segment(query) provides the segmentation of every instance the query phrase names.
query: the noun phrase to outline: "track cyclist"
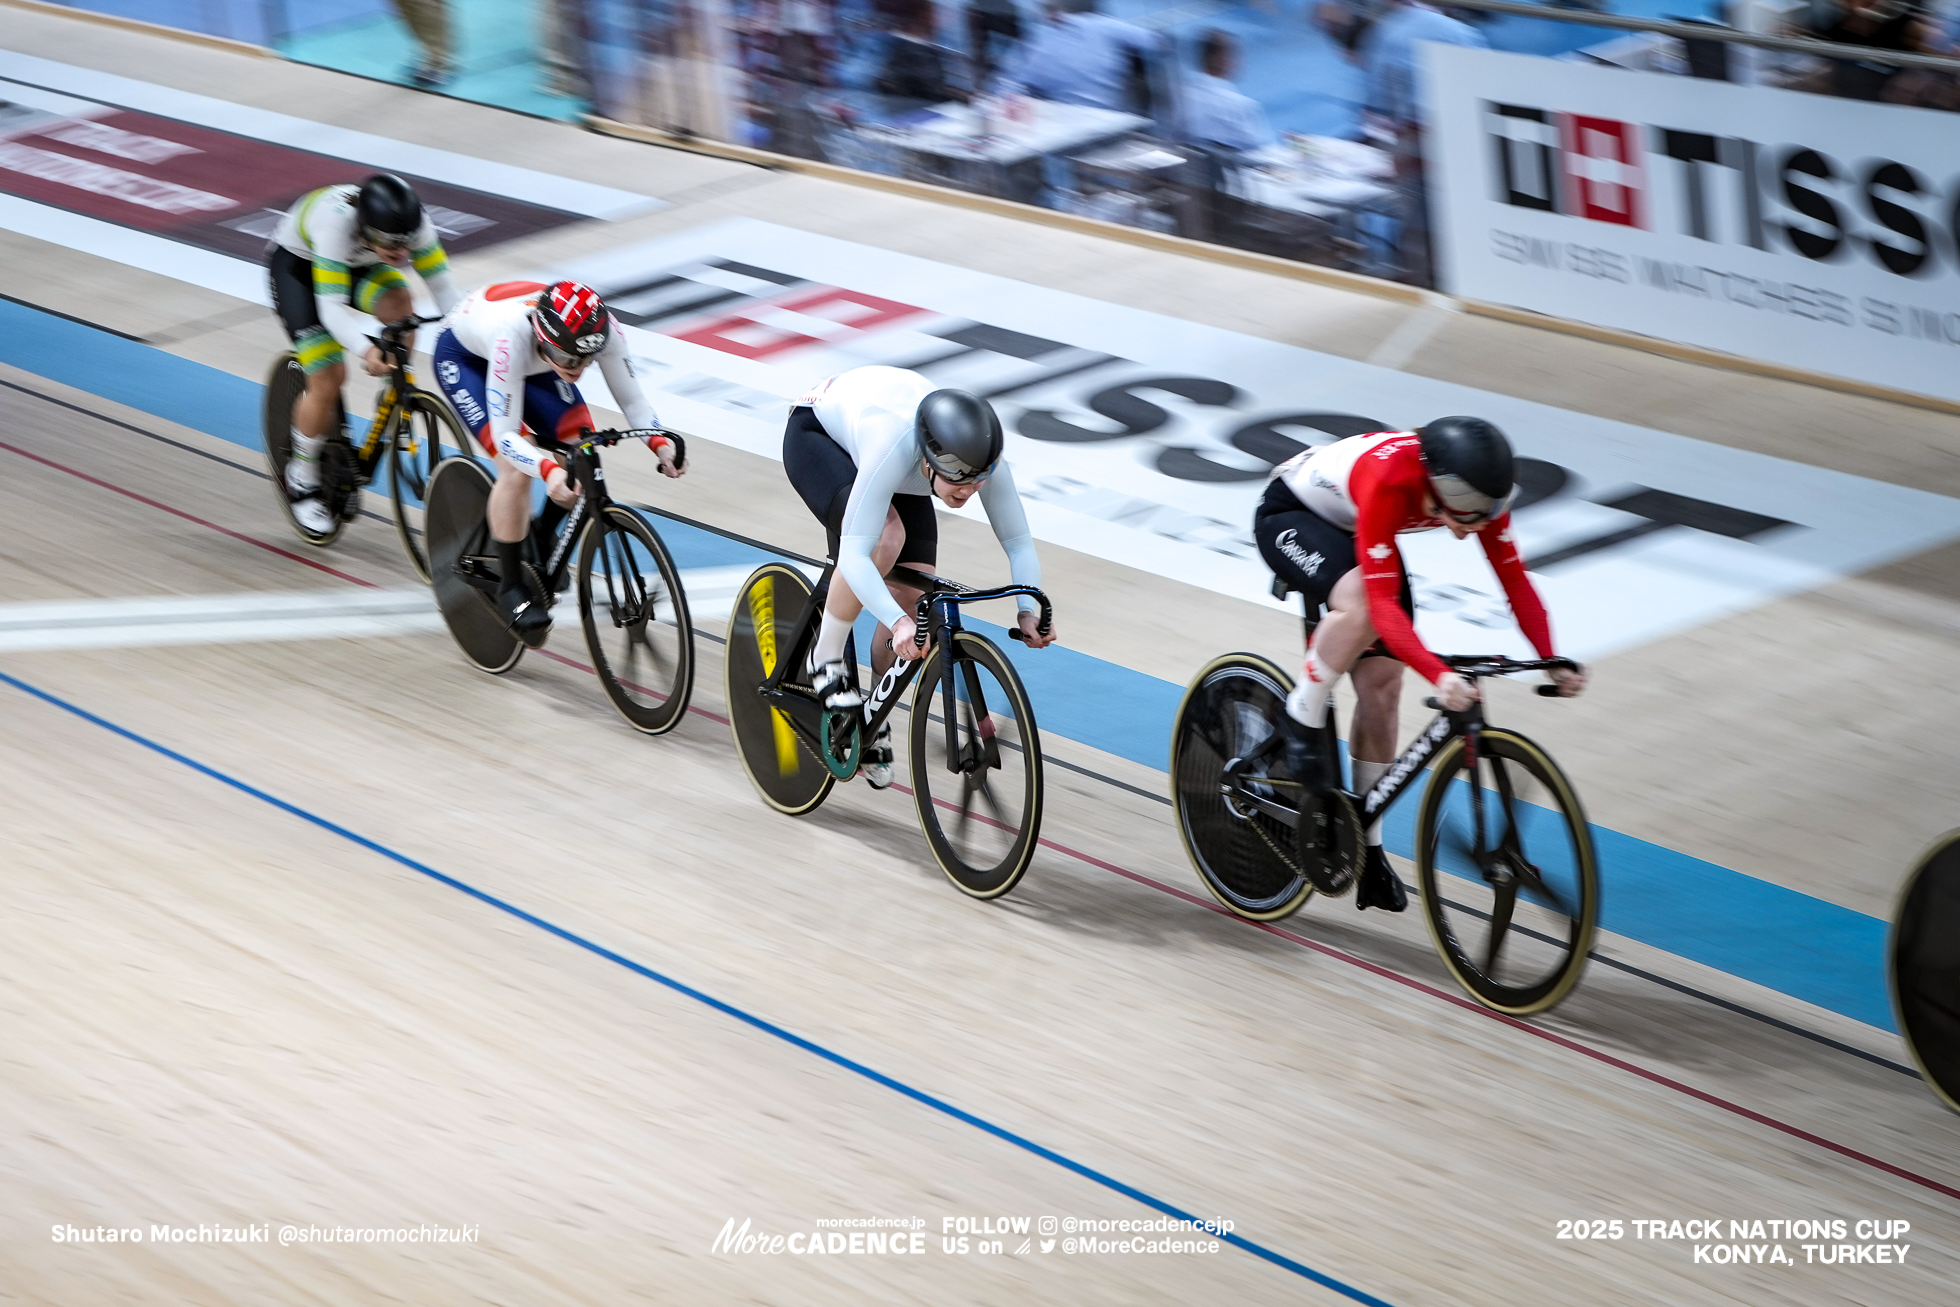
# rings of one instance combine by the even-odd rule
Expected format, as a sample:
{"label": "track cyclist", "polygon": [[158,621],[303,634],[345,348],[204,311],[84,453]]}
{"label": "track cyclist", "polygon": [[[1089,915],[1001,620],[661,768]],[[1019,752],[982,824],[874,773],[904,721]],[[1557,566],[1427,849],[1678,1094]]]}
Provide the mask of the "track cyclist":
{"label": "track cyclist", "polygon": [[284,215],[273,236],[268,265],[274,308],[293,343],[308,384],[293,408],[291,454],[286,466],[286,487],[295,520],[306,531],[323,534],[336,527],[320,495],[320,451],[345,381],[347,354],[359,358],[368,376],[382,377],[389,369],[381,350],[368,339],[370,319],[389,324],[412,316],[413,302],[403,268],[412,267],[444,314],[460,300],[436,228],[412,188],[393,174],[376,174],[360,184],[330,185],[305,195]]}
{"label": "track cyclist", "polygon": [[[879,624],[872,648],[873,675],[881,677],[902,650],[922,658],[928,637],[912,616],[921,592],[884,579],[895,564],[932,574],[936,568],[938,532],[932,499],[958,510],[977,493],[1018,585],[1039,586],[1041,567],[1009,465],[1002,458],[1004,438],[999,418],[988,402],[961,390],[939,389],[917,372],[888,366],[862,366],[816,384],[789,412],[782,457],[790,483],[827,531],[830,555],[836,562],[809,668],[818,696],[827,710],[850,710],[863,704],[845,661],[846,641],[861,610],[869,608]],[[874,789],[893,783],[893,753],[888,725],[866,747],[862,771]],[[1018,625],[1028,647],[1041,648],[1055,640],[1055,627],[1041,634],[1035,600],[1020,596]]]}
{"label": "track cyclist", "polygon": [[[1255,515],[1254,535],[1263,557],[1281,579],[1302,594],[1311,630],[1301,678],[1286,702],[1288,717],[1311,730],[1288,734],[1288,761],[1305,784],[1325,791],[1337,762],[1317,757],[1311,733],[1325,724],[1332,684],[1350,673],[1357,696],[1349,740],[1355,794],[1367,794],[1395,758],[1401,670],[1411,666],[1436,686],[1436,699],[1449,711],[1463,711],[1479,696],[1475,683],[1451,671],[1416,635],[1411,588],[1396,536],[1446,526],[1457,539],[1476,534],[1505,592],[1519,627],[1542,658],[1555,657],[1549,619],[1513,538],[1509,509],[1515,493],[1514,458],[1508,440],[1496,426],[1478,417],[1440,418],[1415,431],[1362,434],[1305,451],[1279,466]],[[1357,907],[1403,911],[1407,893],[1385,857],[1378,818],[1366,831],[1365,862],[1357,890]],[[1563,697],[1581,694],[1588,678],[1582,670],[1560,669],[1547,673]]]}
{"label": "track cyclist", "polygon": [[637,380],[627,345],[599,296],[588,287],[568,280],[549,285],[523,281],[492,284],[475,291],[449,313],[432,353],[438,383],[463,422],[493,458],[497,476],[485,513],[499,561],[499,604],[513,631],[533,647],[542,644],[552,622],[547,607],[535,601],[523,578],[524,551],[530,528],[531,482],[541,479],[551,502],[562,510],[575,505],[579,492],[564,465],[538,446],[573,439],[593,422],[576,383],[594,360],[631,428],[643,434],[664,475],[678,478],[686,471]]}

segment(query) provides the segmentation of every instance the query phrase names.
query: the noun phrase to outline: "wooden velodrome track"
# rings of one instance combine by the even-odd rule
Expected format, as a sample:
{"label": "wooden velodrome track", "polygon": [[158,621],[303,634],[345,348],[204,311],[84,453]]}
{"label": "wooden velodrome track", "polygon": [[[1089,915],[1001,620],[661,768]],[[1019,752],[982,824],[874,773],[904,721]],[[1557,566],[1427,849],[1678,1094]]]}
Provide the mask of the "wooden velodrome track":
{"label": "wooden velodrome track", "polygon": [[[953,892],[929,863],[907,799],[844,786],[815,816],[795,822],[768,813],[730,751],[716,645],[702,651],[695,710],[673,735],[638,738],[612,715],[567,628],[510,678],[468,669],[441,632],[0,654],[0,820],[7,832],[8,946],[0,948],[0,1302],[1929,1302],[1951,1295],[1960,1137],[1884,1032],[1622,939],[1568,1003],[1527,1025],[1471,1010],[1450,989],[1416,916],[1315,903],[1282,930],[1222,918],[1200,899],[1170,821],[1161,773],[1056,737],[1046,841],[1027,880],[1008,900],[981,906]],[[1951,824],[1949,769],[1960,667],[1951,548],[1600,660],[1597,693],[1574,705],[1505,696],[1498,713],[1544,740],[1584,787],[1596,821],[1879,916],[1914,846]],[[12,366],[0,367],[0,601],[313,592],[409,587],[412,574],[384,522],[365,519],[330,554],[295,543],[248,450]],[[462,279],[483,279],[738,212],[1364,357],[1417,310],[430,101],[424,136],[480,151],[490,124],[515,160],[676,199],[673,209],[608,228],[594,223],[460,260]],[[1411,370],[1960,494],[1949,418],[1496,325],[1444,320],[1402,362]],[[1053,546],[1042,548],[1066,641],[1097,656],[1179,682],[1212,653],[1237,646],[1288,656],[1298,629],[1290,619]],[[0,232],[1,288],[255,378],[280,345],[263,309],[13,234]],[[21,17],[7,44],[48,56],[292,108],[291,87],[343,89],[352,123],[423,99],[329,74]],[[788,546],[822,549],[778,464],[701,441],[685,482],[661,484],[631,454],[614,459],[615,490]],[[944,1223],[958,1218],[1153,1220],[1169,1209],[1234,1224],[1216,1253],[1020,1252],[1017,1230],[997,1255],[942,1247]],[[1909,1221],[1904,1265],[1696,1264],[1698,1243],[1728,1238],[1729,1220]],[[901,1255],[730,1255],[710,1250],[729,1218],[769,1235],[872,1217],[921,1221],[923,1252]],[[1560,1219],[1720,1220],[1715,1239],[1556,1239]],[[470,1243],[279,1245],[283,1228],[466,1227]],[[53,1232],[266,1227],[269,1243],[70,1243]],[[991,544],[965,522],[947,522],[946,571],[990,575]]]}

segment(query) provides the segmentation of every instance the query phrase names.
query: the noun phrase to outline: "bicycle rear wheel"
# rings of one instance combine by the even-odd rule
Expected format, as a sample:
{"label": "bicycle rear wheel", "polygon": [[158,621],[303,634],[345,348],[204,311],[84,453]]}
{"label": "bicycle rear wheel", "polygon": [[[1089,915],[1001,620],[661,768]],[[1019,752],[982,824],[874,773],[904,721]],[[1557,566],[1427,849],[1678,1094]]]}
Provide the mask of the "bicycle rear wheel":
{"label": "bicycle rear wheel", "polygon": [[[738,757],[764,801],[780,812],[797,816],[815,809],[830,793],[836,781],[827,767],[799,737],[789,714],[793,712],[811,729],[816,729],[820,710],[800,664],[804,651],[791,645],[797,625],[813,594],[813,586],[801,572],[784,564],[771,563],[757,569],[738,591],[732,611],[724,661],[725,697]],[[762,697],[761,690],[783,660],[792,661],[786,681],[795,683],[810,697],[777,704]]]}
{"label": "bicycle rear wheel", "polygon": [[1587,820],[1573,787],[1549,755],[1526,737],[1505,729],[1485,726],[1475,766],[1468,764],[1464,737],[1451,738],[1437,754],[1418,815],[1416,862],[1425,912],[1438,952],[1458,983],[1486,1007],[1520,1017],[1546,1011],[1570,993],[1583,971],[1597,924],[1600,898],[1596,856]]}
{"label": "bicycle rear wheel", "polygon": [[401,544],[420,576],[428,582],[432,577],[425,546],[411,514],[426,504],[428,485],[442,459],[472,452],[458,421],[442,401],[421,391],[411,391],[402,399],[392,427],[389,451],[390,489],[394,518]]}
{"label": "bicycle rear wheel", "polygon": [[[348,515],[334,511],[331,529],[319,533],[303,527],[294,516],[286,479],[287,464],[290,460],[294,406],[306,387],[306,376],[295,355],[288,352],[275,361],[268,375],[262,413],[262,440],[273,488],[282,512],[295,534],[307,543],[321,548],[332,544],[344,528]],[[339,466],[341,459],[328,468],[325,459],[335,453],[332,440],[323,449],[323,483],[346,479],[347,471]],[[344,418],[338,403],[328,433],[339,433]]]}
{"label": "bicycle rear wheel", "polygon": [[[1256,655],[1239,653],[1216,657],[1193,678],[1174,725],[1171,758],[1172,793],[1179,829],[1190,859],[1212,895],[1234,914],[1253,920],[1272,921],[1294,913],[1314,892],[1298,862],[1295,829],[1264,812],[1250,808],[1243,815],[1225,800],[1224,767],[1232,759],[1248,756],[1270,739],[1291,687],[1290,678],[1273,663]],[[1265,796],[1293,806],[1299,798],[1295,788],[1268,787]]]}
{"label": "bicycle rear wheel", "polygon": [[584,527],[577,569],[577,592],[586,641],[599,679],[617,710],[633,727],[649,735],[671,730],[682,718],[691,696],[694,676],[693,628],[679,572],[658,534],[636,510],[615,503]]}
{"label": "bicycle rear wheel", "polygon": [[940,678],[945,644],[935,648],[919,671],[910,718],[910,759],[915,803],[925,836],[940,867],[961,891],[987,900],[1009,893],[1029,867],[1038,839],[1043,796],[1039,734],[1026,692],[1012,666],[991,642],[973,631],[955,632],[953,726],[950,747],[946,717],[947,705]]}
{"label": "bicycle rear wheel", "polygon": [[473,458],[453,458],[442,461],[429,481],[424,527],[436,601],[454,639],[470,662],[493,675],[509,671],[520,660],[525,647],[488,595],[479,590],[461,571],[467,558],[494,569],[485,512],[493,480]]}
{"label": "bicycle rear wheel", "polygon": [[1926,1083],[1947,1107],[1960,1112],[1960,829],[1946,833],[1925,852],[1902,888],[1888,947],[1888,980],[1902,1036]]}

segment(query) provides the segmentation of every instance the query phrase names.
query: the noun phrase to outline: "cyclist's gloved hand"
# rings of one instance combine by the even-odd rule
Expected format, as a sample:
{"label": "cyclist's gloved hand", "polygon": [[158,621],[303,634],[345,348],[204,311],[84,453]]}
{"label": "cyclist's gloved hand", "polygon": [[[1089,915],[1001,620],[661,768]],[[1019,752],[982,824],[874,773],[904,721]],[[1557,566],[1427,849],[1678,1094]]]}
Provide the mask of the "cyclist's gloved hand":
{"label": "cyclist's gloved hand", "polygon": [[563,467],[553,467],[546,477],[545,484],[549,498],[556,504],[569,509],[576,504],[578,497],[578,488]]}
{"label": "cyclist's gloved hand", "polygon": [[1054,642],[1057,637],[1056,627],[1052,619],[1046,635],[1039,633],[1039,613],[1031,610],[1025,610],[1018,614],[1018,626],[1023,635],[1024,642],[1028,648],[1040,648]]}
{"label": "cyclist's gloved hand", "polygon": [[1588,683],[1588,675],[1582,666],[1574,668],[1556,668],[1548,670],[1547,677],[1557,689],[1560,697],[1576,697],[1584,691]]}
{"label": "cyclist's gloved hand", "polygon": [[1474,682],[1454,672],[1447,672],[1435,682],[1436,700],[1448,711],[1457,712],[1463,711],[1479,698],[1478,689]]}
{"label": "cyclist's gloved hand", "polygon": [[660,472],[665,476],[677,478],[685,474],[689,465],[682,460],[678,446],[675,441],[663,433],[656,432],[646,437],[647,447],[657,456]]}
{"label": "cyclist's gloved hand", "polygon": [[902,617],[892,631],[891,641],[893,649],[900,658],[914,659],[923,657],[926,650],[927,633],[919,631],[914,616],[907,615]]}

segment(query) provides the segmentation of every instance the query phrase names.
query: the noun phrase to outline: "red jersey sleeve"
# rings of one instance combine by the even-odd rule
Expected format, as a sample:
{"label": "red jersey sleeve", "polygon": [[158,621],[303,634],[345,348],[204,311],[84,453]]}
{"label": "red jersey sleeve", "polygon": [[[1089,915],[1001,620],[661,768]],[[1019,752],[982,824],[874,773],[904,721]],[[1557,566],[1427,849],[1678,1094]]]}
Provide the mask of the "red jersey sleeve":
{"label": "red jersey sleeve", "polygon": [[1509,513],[1479,534],[1479,540],[1504,590],[1519,628],[1542,658],[1555,657],[1548,614],[1526,571],[1524,561],[1515,542]]}
{"label": "red jersey sleeve", "polygon": [[[1365,497],[1356,495],[1358,511],[1355,535],[1357,565],[1362,571],[1371,622],[1391,654],[1433,683],[1450,669],[1420,641],[1410,616],[1402,608],[1400,598],[1403,567],[1395,530],[1411,511],[1400,488],[1383,484]],[[1413,508],[1419,515],[1419,503]]]}

